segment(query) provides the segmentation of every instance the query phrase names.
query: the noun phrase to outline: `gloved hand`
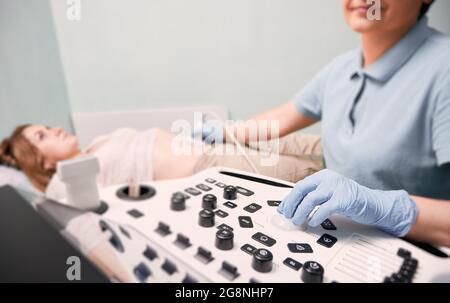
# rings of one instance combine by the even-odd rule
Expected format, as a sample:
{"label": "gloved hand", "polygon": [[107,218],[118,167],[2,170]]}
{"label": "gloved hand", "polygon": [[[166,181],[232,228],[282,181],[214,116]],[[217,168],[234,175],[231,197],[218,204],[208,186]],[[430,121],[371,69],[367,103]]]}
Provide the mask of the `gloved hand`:
{"label": "gloved hand", "polygon": [[217,143],[224,143],[224,126],[222,122],[217,120],[209,120],[197,126],[194,129],[192,136],[195,139],[199,139],[206,142],[210,144]]}
{"label": "gloved hand", "polygon": [[411,200],[407,192],[403,190],[391,191],[372,190],[330,170],[325,169],[314,174],[297,183],[294,188],[278,207],[278,211],[297,225],[303,224],[316,206],[320,206],[310,219],[308,225],[316,227],[334,213],[342,214],[361,224],[373,225],[393,235],[401,237],[407,234],[416,220],[418,213],[418,208],[415,202]]}

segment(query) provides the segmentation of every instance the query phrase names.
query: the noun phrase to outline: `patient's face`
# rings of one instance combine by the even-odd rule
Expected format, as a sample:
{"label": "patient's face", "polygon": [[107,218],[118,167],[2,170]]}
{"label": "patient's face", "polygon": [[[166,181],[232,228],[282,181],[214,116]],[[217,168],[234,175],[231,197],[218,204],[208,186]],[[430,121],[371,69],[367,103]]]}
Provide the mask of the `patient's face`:
{"label": "patient's face", "polygon": [[370,20],[367,16],[368,9],[373,7],[375,1],[359,0],[343,0],[343,5],[346,21],[353,30],[359,33],[368,33],[372,32],[383,33],[389,33],[408,28],[416,23],[422,4],[431,2],[431,0],[381,0],[381,20]]}
{"label": "patient's face", "polygon": [[33,125],[26,128],[23,132],[23,134],[29,142],[36,146],[44,158],[44,165],[46,169],[54,169],[58,161],[70,159],[79,153],[79,146],[77,137],[71,134],[66,133],[62,128],[56,127],[52,128],[40,125]]}

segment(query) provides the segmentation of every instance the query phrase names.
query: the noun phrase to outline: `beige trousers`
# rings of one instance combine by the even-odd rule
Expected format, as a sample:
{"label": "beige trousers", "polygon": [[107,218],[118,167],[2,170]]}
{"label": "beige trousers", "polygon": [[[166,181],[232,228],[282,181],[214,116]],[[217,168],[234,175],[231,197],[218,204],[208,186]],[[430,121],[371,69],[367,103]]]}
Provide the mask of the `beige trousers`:
{"label": "beige trousers", "polygon": [[[291,182],[296,182],[324,168],[323,154],[320,136],[314,135],[294,133],[277,140],[267,141],[262,145],[250,144],[244,148],[247,155],[260,174],[267,176],[276,178]],[[215,145],[198,160],[194,167],[194,174],[208,168],[216,166],[228,167],[250,172],[255,172],[251,165],[233,144],[227,144],[223,145]]]}

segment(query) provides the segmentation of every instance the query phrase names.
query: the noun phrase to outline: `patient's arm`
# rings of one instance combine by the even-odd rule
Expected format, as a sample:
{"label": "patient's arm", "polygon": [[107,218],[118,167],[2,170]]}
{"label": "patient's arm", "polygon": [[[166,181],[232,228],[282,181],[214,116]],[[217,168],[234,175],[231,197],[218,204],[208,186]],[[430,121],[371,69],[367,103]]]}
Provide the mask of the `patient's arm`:
{"label": "patient's arm", "polygon": [[[294,105],[293,101],[289,101],[289,102],[279,107],[269,110],[250,119],[242,123],[234,125],[231,129],[233,132],[235,137],[241,141],[246,143],[254,141],[267,140],[285,136],[286,135],[316,123],[317,121],[309,118],[300,113]],[[270,128],[270,122],[266,124],[265,121],[277,121],[279,124],[279,133],[271,133]],[[263,130],[267,126],[266,131],[267,129],[266,135],[256,131],[249,131],[249,129],[253,129],[255,125],[259,126],[263,126]],[[225,135],[225,139],[228,143],[231,140]]]}

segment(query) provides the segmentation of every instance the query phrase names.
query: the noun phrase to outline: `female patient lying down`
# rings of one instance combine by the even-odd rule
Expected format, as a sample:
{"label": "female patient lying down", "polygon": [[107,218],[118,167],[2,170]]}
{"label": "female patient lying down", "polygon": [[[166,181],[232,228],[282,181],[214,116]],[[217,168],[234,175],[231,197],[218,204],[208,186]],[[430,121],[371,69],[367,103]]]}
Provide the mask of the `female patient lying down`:
{"label": "female patient lying down", "polygon": [[[140,131],[128,128],[122,128],[104,136],[96,138],[87,149],[81,150],[76,136],[70,134],[59,128],[52,128],[40,125],[25,125],[17,128],[10,137],[4,140],[0,146],[0,162],[19,167],[37,188],[54,198],[58,198],[58,187],[55,173],[57,162],[86,154],[93,154],[99,159],[100,167],[98,182],[100,187],[131,182],[143,182],[186,177],[213,166],[224,166],[252,172],[252,167],[235,146],[228,144],[209,145],[186,136],[174,135],[159,129]],[[246,147],[246,153],[259,172],[264,175],[288,181],[295,182],[323,168],[322,151],[319,137],[310,135],[291,135],[276,141],[268,142],[264,151]]]}

